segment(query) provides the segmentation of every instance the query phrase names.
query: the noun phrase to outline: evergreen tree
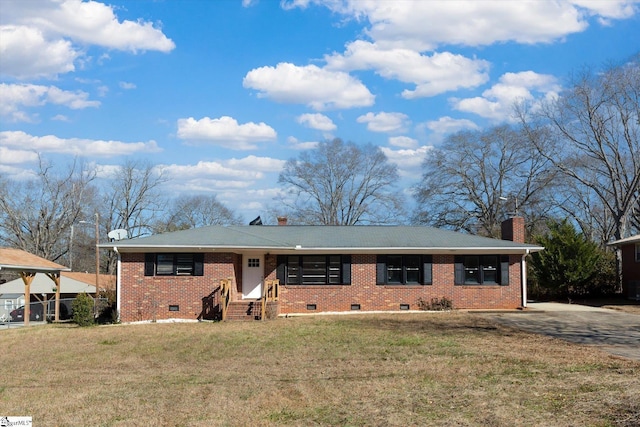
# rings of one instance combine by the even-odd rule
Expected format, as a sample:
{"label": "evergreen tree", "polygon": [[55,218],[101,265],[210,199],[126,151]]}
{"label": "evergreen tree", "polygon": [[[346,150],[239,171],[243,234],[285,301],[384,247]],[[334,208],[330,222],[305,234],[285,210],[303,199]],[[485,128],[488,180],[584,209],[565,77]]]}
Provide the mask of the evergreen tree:
{"label": "evergreen tree", "polygon": [[549,222],[549,234],[535,237],[535,240],[546,250],[532,254],[531,264],[535,275],[540,287],[548,289],[550,293],[563,297],[585,293],[588,283],[597,276],[602,255],[602,251],[597,244],[591,241],[573,227],[568,221],[558,222]]}

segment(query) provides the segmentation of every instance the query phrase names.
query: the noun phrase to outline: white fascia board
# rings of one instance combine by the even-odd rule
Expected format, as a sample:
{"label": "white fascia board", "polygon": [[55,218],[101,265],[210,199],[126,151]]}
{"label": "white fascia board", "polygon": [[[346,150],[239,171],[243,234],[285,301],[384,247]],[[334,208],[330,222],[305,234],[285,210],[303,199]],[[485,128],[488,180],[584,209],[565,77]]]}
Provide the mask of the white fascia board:
{"label": "white fascia board", "polygon": [[134,246],[130,245],[124,246],[110,245],[105,247],[112,248],[116,247],[120,253],[161,252],[258,252],[262,251],[274,254],[316,254],[320,253],[329,254],[423,254],[496,254],[521,254],[541,251],[545,248],[539,246],[517,247],[425,247],[418,248],[414,247],[398,247],[394,248],[384,247],[371,248],[367,247],[304,247],[300,246],[290,247],[277,246],[273,247],[239,246],[210,246],[172,245],[152,246],[144,245]]}
{"label": "white fascia board", "polygon": [[626,244],[639,243],[640,243],[640,235],[637,235],[633,236],[618,240],[607,244],[609,246],[618,246]]}
{"label": "white fascia board", "polygon": [[71,271],[71,269],[67,267],[60,268],[46,267],[21,266],[21,265],[0,265],[0,270],[12,271],[21,272],[38,273],[59,272],[65,271],[66,272]]}
{"label": "white fascia board", "polygon": [[276,247],[233,246],[219,246],[197,245],[158,245],[154,246],[144,245],[133,245],[121,246],[112,244],[100,246],[101,248],[110,249],[117,248],[117,251],[121,253],[133,253],[156,252],[216,252],[261,251],[271,251],[284,249],[280,246]]}
{"label": "white fascia board", "polygon": [[522,254],[536,252],[543,250],[543,247],[535,246],[529,247],[484,247],[480,248],[468,247],[462,248],[456,247],[452,248],[448,247],[423,247],[419,248],[413,247],[401,247],[391,248],[387,247],[373,248],[347,248],[343,247],[325,248],[301,247],[289,249],[277,248],[270,251],[274,254],[292,254],[333,253],[338,254],[342,253],[347,254],[466,254],[472,254]]}

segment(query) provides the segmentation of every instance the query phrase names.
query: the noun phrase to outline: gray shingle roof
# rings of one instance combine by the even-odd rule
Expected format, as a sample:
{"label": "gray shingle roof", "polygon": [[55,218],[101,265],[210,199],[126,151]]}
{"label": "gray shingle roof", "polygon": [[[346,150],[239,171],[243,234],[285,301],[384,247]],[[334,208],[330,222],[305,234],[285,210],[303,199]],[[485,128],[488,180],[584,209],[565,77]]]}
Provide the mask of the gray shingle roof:
{"label": "gray shingle roof", "polygon": [[120,241],[101,245],[103,247],[117,247],[119,251],[125,252],[207,250],[233,250],[237,251],[266,250],[273,253],[294,251],[313,252],[365,252],[416,251],[436,253],[465,252],[478,252],[521,253],[528,251],[534,252],[543,249],[538,246],[494,239],[429,227],[399,226],[297,226],[212,226],[161,234],[152,236]]}

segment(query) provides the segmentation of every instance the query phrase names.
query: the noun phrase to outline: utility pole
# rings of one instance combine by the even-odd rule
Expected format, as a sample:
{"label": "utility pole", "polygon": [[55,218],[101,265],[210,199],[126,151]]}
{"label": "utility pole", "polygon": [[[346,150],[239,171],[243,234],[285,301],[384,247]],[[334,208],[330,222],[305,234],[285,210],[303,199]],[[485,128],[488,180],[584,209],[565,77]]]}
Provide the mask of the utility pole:
{"label": "utility pole", "polygon": [[99,214],[97,211],[95,214],[95,234],[96,244],[95,248],[96,266],[96,271],[95,296],[94,307],[95,315],[98,316],[98,309],[99,287],[99,282],[100,274],[99,269],[100,265],[99,256]]}

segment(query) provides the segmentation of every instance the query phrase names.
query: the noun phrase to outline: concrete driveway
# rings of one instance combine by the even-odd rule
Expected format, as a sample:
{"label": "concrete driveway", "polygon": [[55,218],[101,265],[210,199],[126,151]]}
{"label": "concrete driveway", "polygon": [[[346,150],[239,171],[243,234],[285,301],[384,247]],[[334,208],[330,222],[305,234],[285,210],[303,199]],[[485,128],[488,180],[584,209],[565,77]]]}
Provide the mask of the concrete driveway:
{"label": "concrete driveway", "polygon": [[531,332],[543,334],[576,343],[596,346],[602,350],[615,355],[635,360],[640,361],[640,315],[630,314],[608,309],[572,304],[550,303],[529,303],[527,311],[508,313],[486,313],[482,314],[503,324]]}

